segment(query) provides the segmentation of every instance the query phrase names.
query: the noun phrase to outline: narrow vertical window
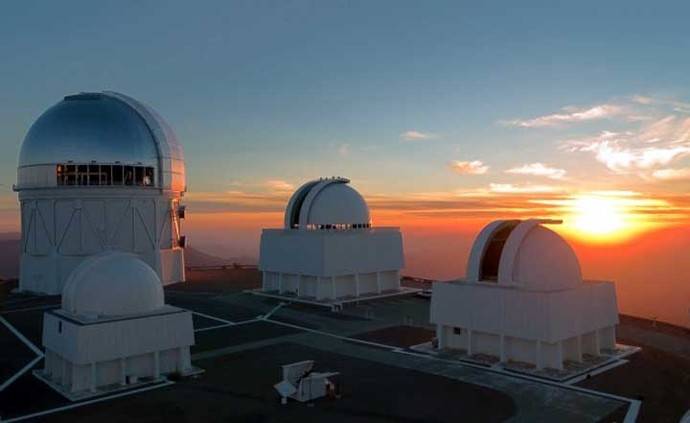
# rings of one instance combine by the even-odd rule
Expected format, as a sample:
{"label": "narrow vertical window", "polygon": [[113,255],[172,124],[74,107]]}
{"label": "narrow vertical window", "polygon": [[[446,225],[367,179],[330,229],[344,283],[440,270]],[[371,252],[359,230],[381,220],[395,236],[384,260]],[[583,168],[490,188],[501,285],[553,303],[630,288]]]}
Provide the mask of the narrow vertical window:
{"label": "narrow vertical window", "polygon": [[112,168],[112,175],[113,185],[122,185],[123,183],[123,167],[120,165],[114,165]]}
{"label": "narrow vertical window", "polygon": [[100,183],[100,166],[98,165],[93,165],[93,164],[88,166],[88,184],[91,185],[99,185]]}
{"label": "narrow vertical window", "polygon": [[66,185],[76,185],[76,166],[74,165],[67,165],[66,167],[65,165],[66,179]]}
{"label": "narrow vertical window", "polygon": [[86,165],[78,165],[77,168],[77,181],[76,185],[88,185],[88,166]]}
{"label": "narrow vertical window", "polygon": [[135,176],[134,173],[134,167],[132,166],[124,166],[124,184],[127,185],[133,185]]}
{"label": "narrow vertical window", "polygon": [[61,186],[65,184],[65,166],[60,164],[56,167],[57,185]]}
{"label": "narrow vertical window", "polygon": [[144,168],[139,166],[138,166],[136,167],[135,168],[135,185],[139,186],[144,185]]}
{"label": "narrow vertical window", "polygon": [[147,167],[146,169],[145,167],[144,185],[147,186],[152,186],[155,184],[154,177],[154,169],[151,167]]}
{"label": "narrow vertical window", "polygon": [[100,173],[100,185],[111,185],[112,183],[112,166],[110,165],[101,165],[100,168],[101,172]]}

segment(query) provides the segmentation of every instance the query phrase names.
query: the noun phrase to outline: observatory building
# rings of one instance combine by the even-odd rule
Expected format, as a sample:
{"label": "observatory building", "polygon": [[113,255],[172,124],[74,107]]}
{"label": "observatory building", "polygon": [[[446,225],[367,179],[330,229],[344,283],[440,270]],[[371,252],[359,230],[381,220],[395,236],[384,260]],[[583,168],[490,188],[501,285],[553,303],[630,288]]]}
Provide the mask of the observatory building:
{"label": "observatory building", "polygon": [[292,195],[286,208],[283,229],[263,229],[261,239],[259,268],[263,276],[263,291],[323,301],[329,301],[395,292],[400,290],[400,270],[404,264],[401,234],[399,228],[387,227],[372,228],[368,206],[362,196],[350,186],[348,179],[338,177],[314,180],[304,184]]}
{"label": "observatory building", "polygon": [[430,320],[437,326],[438,349],[464,349],[468,355],[484,354],[496,357],[502,362],[515,361],[532,364],[538,369],[547,368],[562,369],[564,360],[582,362],[583,353],[598,356],[604,350],[612,350],[616,347],[615,328],[619,318],[613,282],[583,281],[578,259],[566,241],[541,223],[561,223],[557,221],[520,220],[498,220],[486,226],[475,239],[467,265],[467,276],[465,280],[435,283],[433,289]]}
{"label": "observatory building", "polygon": [[195,344],[191,312],[164,304],[164,294],[159,277],[150,266],[131,253],[108,252],[88,257],[74,270],[66,282],[62,298],[62,308],[44,313],[42,342],[45,348],[45,367],[34,374],[66,397],[73,400],[161,380],[161,375],[175,372],[182,375],[198,372],[190,363],[190,346]]}
{"label": "observatory building", "polygon": [[180,219],[184,217],[184,207],[180,205],[180,199],[186,189],[183,151],[169,126],[154,110],[127,96],[112,92],[71,94],[43,113],[31,127],[21,146],[15,190],[18,194],[21,210],[21,245],[20,290],[59,295],[66,279],[81,262],[90,256],[108,250],[117,250],[135,253],[155,270],[164,285],[185,280],[183,250],[185,238],[180,233]]}

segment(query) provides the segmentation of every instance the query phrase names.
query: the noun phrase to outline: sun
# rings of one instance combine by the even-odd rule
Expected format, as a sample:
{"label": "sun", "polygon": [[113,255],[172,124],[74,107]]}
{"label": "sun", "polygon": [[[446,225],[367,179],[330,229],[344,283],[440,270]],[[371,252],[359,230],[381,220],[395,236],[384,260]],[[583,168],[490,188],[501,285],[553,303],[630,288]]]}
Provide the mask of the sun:
{"label": "sun", "polygon": [[626,228],[626,217],[627,213],[623,205],[616,201],[616,199],[596,196],[581,196],[574,199],[573,207],[573,225],[576,230],[588,236],[597,238],[610,237],[618,234]]}
{"label": "sun", "polygon": [[577,238],[588,243],[618,243],[627,241],[645,232],[663,227],[667,224],[662,221],[650,219],[650,214],[669,209],[669,203],[662,199],[646,198],[637,193],[630,191],[595,191],[575,195],[565,200],[555,203],[562,207],[562,213],[558,216],[563,218],[562,229]]}

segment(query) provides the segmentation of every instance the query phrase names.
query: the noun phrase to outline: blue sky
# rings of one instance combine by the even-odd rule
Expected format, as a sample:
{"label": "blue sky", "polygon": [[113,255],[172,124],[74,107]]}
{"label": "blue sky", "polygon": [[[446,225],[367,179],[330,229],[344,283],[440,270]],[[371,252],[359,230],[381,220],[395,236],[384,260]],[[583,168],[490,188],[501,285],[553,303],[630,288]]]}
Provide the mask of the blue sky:
{"label": "blue sky", "polygon": [[[614,1],[469,2],[457,1],[260,1],[7,1],[0,2],[0,232],[19,230],[16,194],[11,191],[19,147],[33,120],[68,93],[116,89],[151,105],[169,121],[183,144],[187,160],[189,214],[183,229],[197,247],[225,257],[256,256],[261,227],[280,225],[282,209],[295,186],[314,177],[336,175],[349,176],[373,208],[374,224],[402,226],[410,274],[433,277],[460,275],[472,237],[488,219],[561,216],[582,239],[629,240],[627,248],[595,249],[581,257],[585,274],[639,285],[641,308],[650,307],[649,297],[681,292],[687,285],[687,269],[679,269],[668,251],[685,251],[690,207],[690,2]],[[646,242],[641,231],[671,224],[684,224],[684,232],[651,232]],[[668,295],[662,303],[676,299],[678,317],[687,315],[682,295]],[[622,310],[632,310],[630,296],[620,295]]]}
{"label": "blue sky", "polygon": [[[571,152],[563,141],[594,136],[602,131],[636,132],[673,112],[671,102],[689,100],[690,7],[682,2],[526,2],[522,4],[463,2],[348,1],[96,2],[89,1],[43,2],[3,2],[0,18],[0,175],[4,184],[12,183],[18,147],[32,121],[65,94],[88,90],[119,90],[154,106],[172,125],[187,150],[190,189],[198,193],[270,189],[269,181],[284,181],[291,186],[318,175],[347,175],[370,193],[453,192],[499,184],[546,185],[554,180],[535,173],[507,174],[505,170],[535,163],[567,172],[567,185],[627,189],[642,184],[649,190],[676,190],[679,182],[661,184],[649,177],[654,170],[689,166],[683,151],[666,163],[657,163],[638,179],[635,165],[613,170],[593,149]],[[584,112],[602,104],[626,109],[621,113],[536,127],[520,127],[515,120]],[[453,169],[454,163],[480,161],[489,170],[484,173]],[[627,139],[618,140],[617,148],[640,155],[643,147]],[[421,139],[406,141],[403,134],[416,131]],[[649,119],[636,121],[631,116],[639,112]]]}

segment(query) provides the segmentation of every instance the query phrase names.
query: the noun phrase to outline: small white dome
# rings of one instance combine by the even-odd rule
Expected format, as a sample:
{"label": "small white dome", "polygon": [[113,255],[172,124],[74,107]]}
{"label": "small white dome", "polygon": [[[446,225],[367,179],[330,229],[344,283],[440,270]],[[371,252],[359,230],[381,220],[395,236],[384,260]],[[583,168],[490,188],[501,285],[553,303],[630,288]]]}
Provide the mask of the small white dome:
{"label": "small white dome", "polygon": [[507,220],[493,222],[486,226],[476,238],[471,251],[467,269],[467,281],[495,282],[505,285],[518,285],[528,289],[543,290],[552,290],[572,288],[583,282],[578,259],[571,247],[560,235],[541,225],[542,221],[536,220]]}
{"label": "small white dome", "polygon": [[62,309],[70,314],[86,316],[120,316],[146,313],[157,310],[164,306],[164,295],[161,282],[155,271],[147,264],[135,255],[127,253],[110,251],[93,256],[85,260],[73,270],[66,282],[62,296]]}
{"label": "small white dome", "polygon": [[578,259],[569,244],[559,235],[550,229],[539,225],[532,228],[523,238],[512,266],[512,276],[513,282],[520,284],[531,289],[561,289],[575,287],[582,282],[581,270]]}
{"label": "small white dome", "polygon": [[308,218],[307,224],[341,224],[368,223],[370,219],[368,207],[363,197],[354,189],[348,185],[344,184],[331,184],[324,188],[316,198],[312,202]]}
{"label": "small white dome", "polygon": [[327,178],[308,182],[298,189],[291,198],[286,209],[285,218],[285,228],[304,228],[310,225],[318,226],[329,225],[351,225],[355,227],[370,224],[370,218],[369,209],[365,200],[355,189],[348,185],[350,181],[344,178]]}

